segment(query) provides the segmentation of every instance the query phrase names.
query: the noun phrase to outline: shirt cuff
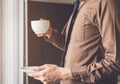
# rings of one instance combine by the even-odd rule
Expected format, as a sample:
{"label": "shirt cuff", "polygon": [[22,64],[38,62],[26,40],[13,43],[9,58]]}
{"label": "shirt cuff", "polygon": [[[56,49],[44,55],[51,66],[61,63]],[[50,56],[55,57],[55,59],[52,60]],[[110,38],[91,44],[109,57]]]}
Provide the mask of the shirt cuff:
{"label": "shirt cuff", "polygon": [[[85,83],[90,83],[90,80],[89,80],[89,74],[87,73],[87,70],[85,69],[85,67],[82,68],[83,70],[78,72],[74,72],[74,71],[72,71],[73,80],[75,80],[75,81],[85,82]],[[83,69],[84,68],[84,69]]]}

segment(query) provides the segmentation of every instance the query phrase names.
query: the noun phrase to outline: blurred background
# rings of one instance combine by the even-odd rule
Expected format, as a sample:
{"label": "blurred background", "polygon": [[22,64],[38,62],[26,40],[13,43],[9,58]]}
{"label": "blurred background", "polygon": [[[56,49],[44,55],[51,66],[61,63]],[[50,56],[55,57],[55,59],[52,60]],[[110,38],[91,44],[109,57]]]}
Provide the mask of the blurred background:
{"label": "blurred background", "polygon": [[48,63],[60,65],[62,51],[59,50],[49,43],[44,40],[44,38],[38,38],[34,33],[31,28],[31,23],[30,25],[31,20],[38,20],[41,18],[49,19],[51,22],[53,28],[58,30],[60,33],[66,23],[72,11],[73,5],[72,7],[73,0],[0,0],[0,84],[43,84],[39,81],[37,81],[32,78],[29,77],[19,69],[24,66],[39,66],[43,64]]}

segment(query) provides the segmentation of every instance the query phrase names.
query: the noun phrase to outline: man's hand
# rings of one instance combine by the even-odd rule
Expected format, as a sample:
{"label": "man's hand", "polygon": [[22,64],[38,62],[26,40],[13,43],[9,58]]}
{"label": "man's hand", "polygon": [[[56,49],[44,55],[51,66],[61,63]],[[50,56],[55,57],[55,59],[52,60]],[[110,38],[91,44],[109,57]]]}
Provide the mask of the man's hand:
{"label": "man's hand", "polygon": [[39,37],[43,37],[46,36],[47,38],[51,38],[50,37],[52,34],[53,29],[50,27],[52,26],[50,26],[47,32],[42,34],[35,34]]}
{"label": "man's hand", "polygon": [[45,84],[53,84],[56,82],[54,81],[61,80],[65,80],[72,79],[72,75],[70,69],[66,68],[59,67],[56,65],[50,64],[47,64],[43,65],[38,68],[34,69],[34,72],[29,74],[27,74],[37,80],[39,80]]}

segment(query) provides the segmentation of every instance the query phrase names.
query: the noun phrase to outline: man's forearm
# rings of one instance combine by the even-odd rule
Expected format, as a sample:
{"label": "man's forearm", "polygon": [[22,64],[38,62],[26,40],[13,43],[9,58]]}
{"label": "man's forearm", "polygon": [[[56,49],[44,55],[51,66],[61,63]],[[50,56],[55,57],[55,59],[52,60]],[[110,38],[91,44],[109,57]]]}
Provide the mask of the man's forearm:
{"label": "man's forearm", "polygon": [[60,33],[56,30],[51,29],[48,35],[47,36],[46,41],[50,42],[51,43],[58,48],[62,50],[64,50],[65,36],[65,35]]}
{"label": "man's forearm", "polygon": [[72,72],[73,76],[73,80],[80,80],[82,82],[89,83],[93,83],[97,82],[101,80],[104,80],[110,77],[113,77],[117,75],[120,75],[120,62],[116,61],[117,62],[113,62],[113,61],[109,59],[110,60],[105,59],[104,60],[100,60],[102,61],[97,63],[91,64],[89,64],[89,65],[85,67],[86,66],[81,66],[79,70],[77,71],[79,72]]}

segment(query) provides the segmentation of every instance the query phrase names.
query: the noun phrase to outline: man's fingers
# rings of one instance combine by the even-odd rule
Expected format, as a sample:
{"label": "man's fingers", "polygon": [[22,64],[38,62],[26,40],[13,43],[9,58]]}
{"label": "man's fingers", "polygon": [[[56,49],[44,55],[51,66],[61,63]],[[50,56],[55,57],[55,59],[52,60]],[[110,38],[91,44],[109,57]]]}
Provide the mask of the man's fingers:
{"label": "man's fingers", "polygon": [[40,20],[46,20],[44,18],[40,18]]}
{"label": "man's fingers", "polygon": [[[58,74],[57,75],[56,70],[59,70],[56,68],[59,68],[55,65],[50,64],[46,64],[44,65],[43,65],[37,68],[35,68],[33,73],[32,73],[28,75],[34,78],[34,79],[39,80],[42,82],[46,82],[43,84],[47,83],[46,84],[48,83],[51,84],[51,82],[55,82],[57,80],[56,77]],[[53,73],[53,74],[52,75],[52,73]]]}
{"label": "man's fingers", "polygon": [[47,78],[43,77],[34,77],[34,79],[39,80],[44,83],[50,82],[49,81]]}
{"label": "man's fingers", "polygon": [[39,37],[42,37],[44,35],[42,34],[35,34]]}
{"label": "man's fingers", "polygon": [[33,73],[29,74],[29,76],[34,77],[44,77],[46,74],[45,70],[41,71],[38,71],[37,73],[37,71]]}
{"label": "man's fingers", "polygon": [[34,71],[38,71],[45,70],[47,68],[47,64],[46,64],[44,65],[43,65],[39,67],[34,69]]}

